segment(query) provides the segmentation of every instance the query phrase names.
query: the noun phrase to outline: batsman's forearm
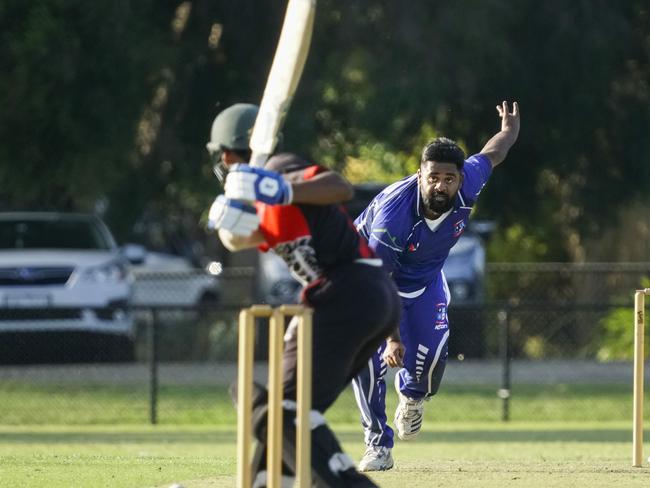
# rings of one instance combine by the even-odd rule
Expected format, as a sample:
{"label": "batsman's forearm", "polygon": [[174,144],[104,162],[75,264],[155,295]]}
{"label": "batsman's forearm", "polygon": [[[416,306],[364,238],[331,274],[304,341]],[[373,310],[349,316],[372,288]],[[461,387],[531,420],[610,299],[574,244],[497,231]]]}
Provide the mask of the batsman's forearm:
{"label": "batsman's forearm", "polygon": [[345,202],[351,199],[354,194],[354,190],[351,184],[341,176],[334,172],[327,172],[315,176],[307,180],[294,181],[292,184],[293,196],[292,203],[298,203],[318,205],[325,205]]}
{"label": "batsman's forearm", "polygon": [[218,234],[221,241],[225,248],[232,252],[234,252],[255,247],[260,245],[265,242],[265,240],[262,234],[259,230],[248,236],[240,236],[223,229],[219,229]]}
{"label": "batsman's forearm", "polygon": [[481,151],[481,153],[489,158],[493,167],[494,167],[504,161],[510,149],[516,141],[518,136],[518,132],[511,130],[502,130],[491,138],[485,145]]}

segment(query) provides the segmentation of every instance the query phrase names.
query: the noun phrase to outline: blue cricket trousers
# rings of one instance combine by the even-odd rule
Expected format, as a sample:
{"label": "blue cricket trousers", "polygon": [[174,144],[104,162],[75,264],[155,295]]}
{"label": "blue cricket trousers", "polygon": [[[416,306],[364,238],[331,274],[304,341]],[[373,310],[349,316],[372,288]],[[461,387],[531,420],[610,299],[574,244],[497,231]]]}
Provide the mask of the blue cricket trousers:
{"label": "blue cricket trousers", "polygon": [[[411,293],[400,293],[402,301],[402,313],[400,323],[400,335],[405,348],[404,367],[398,370],[395,378],[396,386],[403,395],[412,398],[427,398],[436,394],[440,385],[445,368],[448,352],[449,327],[447,310],[450,299],[450,294],[443,272],[436,279],[424,289]],[[357,403],[360,410],[366,445],[393,447],[394,432],[387,424],[385,401],[386,393],[386,384],[385,379],[387,368],[382,356],[386,345],[385,340],[379,348],[368,361],[366,366],[353,381],[353,387]]]}

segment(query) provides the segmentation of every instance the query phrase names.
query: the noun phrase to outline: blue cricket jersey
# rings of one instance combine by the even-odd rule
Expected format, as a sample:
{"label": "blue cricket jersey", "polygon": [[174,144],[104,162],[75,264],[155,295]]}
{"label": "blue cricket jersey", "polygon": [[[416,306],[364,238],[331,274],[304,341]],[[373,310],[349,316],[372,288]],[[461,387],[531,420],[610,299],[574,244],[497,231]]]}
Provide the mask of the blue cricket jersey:
{"label": "blue cricket jersey", "polygon": [[371,248],[381,258],[387,270],[391,272],[400,292],[411,293],[422,289],[428,285],[438,276],[451,249],[466,228],[472,208],[492,171],[492,166],[488,157],[478,154],[470,157],[465,161],[463,170],[464,180],[453,203],[451,211],[434,232],[428,226],[421,211],[421,202],[417,175],[411,175],[389,186],[378,195],[355,221],[356,228],[367,240]]}

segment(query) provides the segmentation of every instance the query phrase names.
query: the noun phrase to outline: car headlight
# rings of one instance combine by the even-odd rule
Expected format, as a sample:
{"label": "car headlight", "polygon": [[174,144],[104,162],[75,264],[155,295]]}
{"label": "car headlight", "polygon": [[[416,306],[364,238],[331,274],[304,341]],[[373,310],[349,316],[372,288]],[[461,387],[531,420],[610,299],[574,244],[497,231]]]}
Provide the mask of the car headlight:
{"label": "car headlight", "polygon": [[123,263],[114,261],[100,266],[96,266],[85,270],[82,276],[84,280],[99,283],[123,281],[130,277],[127,268]]}

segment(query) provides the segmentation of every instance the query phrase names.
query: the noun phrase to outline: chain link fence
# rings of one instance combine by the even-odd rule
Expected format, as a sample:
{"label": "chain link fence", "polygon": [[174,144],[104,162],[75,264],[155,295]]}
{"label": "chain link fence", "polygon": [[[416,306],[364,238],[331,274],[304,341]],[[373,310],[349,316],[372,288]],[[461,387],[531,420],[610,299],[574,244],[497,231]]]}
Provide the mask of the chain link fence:
{"label": "chain link fence", "polygon": [[[95,314],[106,323],[100,333],[69,326],[70,316],[81,317],[95,312],[2,304],[0,316],[0,424],[203,423],[233,425],[236,416],[227,389],[236,376],[238,310],[257,301],[254,268],[225,268],[216,279],[198,272],[136,277],[132,307],[118,307]],[[628,420],[632,410],[632,298],[634,289],[649,285],[650,263],[569,265],[543,262],[539,264],[489,264],[487,270],[485,299],[480,303],[452,303],[450,310],[451,334],[448,365],[439,394],[429,402],[436,421]],[[358,415],[351,392],[345,393],[329,415],[331,422],[358,422]],[[259,379],[263,381],[266,335],[260,326],[256,346]],[[198,280],[210,279],[212,293],[197,297],[188,292]],[[114,318],[131,323],[128,330],[114,333],[109,324]]]}

